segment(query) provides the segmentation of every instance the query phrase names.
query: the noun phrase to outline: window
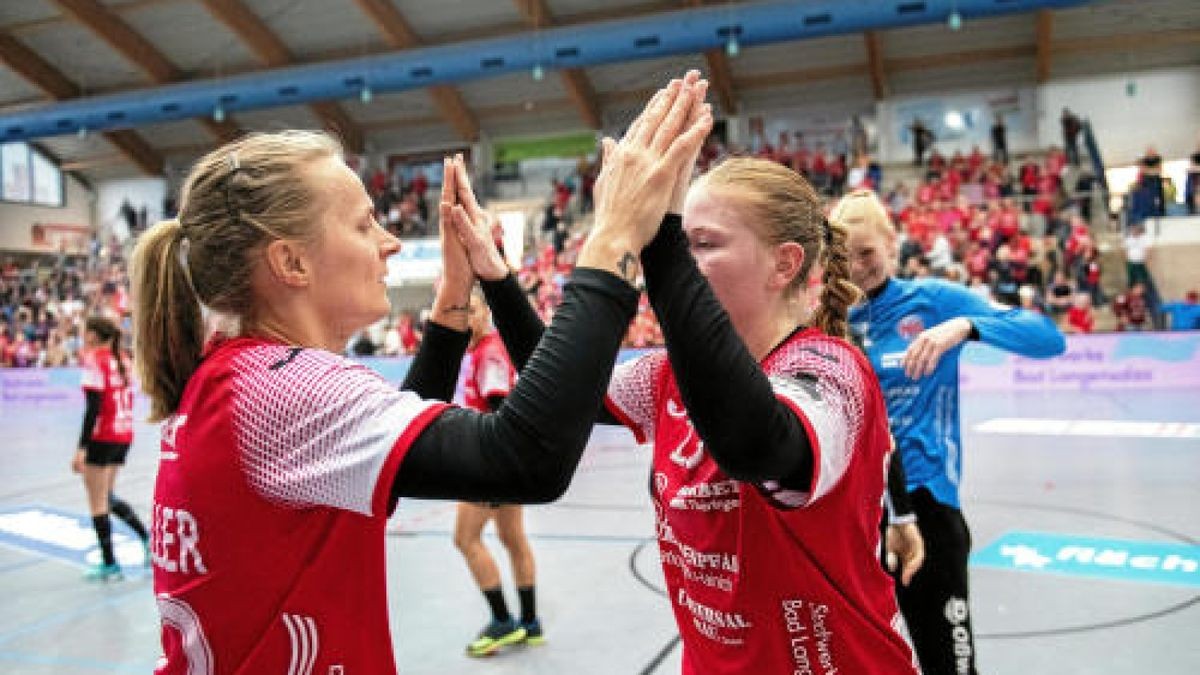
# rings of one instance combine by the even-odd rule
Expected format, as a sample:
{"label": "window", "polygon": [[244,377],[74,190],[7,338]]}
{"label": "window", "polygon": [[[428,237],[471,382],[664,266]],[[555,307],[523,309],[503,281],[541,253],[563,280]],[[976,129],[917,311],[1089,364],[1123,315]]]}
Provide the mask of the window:
{"label": "window", "polygon": [[55,207],[64,206],[64,190],[62,172],[56,164],[37,150],[22,142],[0,144],[0,200],[14,202],[22,202]]}

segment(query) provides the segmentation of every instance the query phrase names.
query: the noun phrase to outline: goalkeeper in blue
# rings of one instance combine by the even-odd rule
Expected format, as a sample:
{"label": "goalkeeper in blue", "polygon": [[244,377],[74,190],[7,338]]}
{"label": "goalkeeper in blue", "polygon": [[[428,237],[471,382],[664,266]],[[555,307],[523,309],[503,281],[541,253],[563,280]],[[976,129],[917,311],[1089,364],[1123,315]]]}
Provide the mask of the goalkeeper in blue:
{"label": "goalkeeper in blue", "polygon": [[962,465],[959,413],[959,355],[967,342],[974,340],[1027,357],[1048,358],[1065,352],[1065,339],[1052,322],[1040,314],[990,303],[961,285],[938,279],[903,280],[893,277],[897,259],[897,234],[887,213],[873,192],[857,191],[840,200],[829,219],[847,226],[852,280],[868,297],[849,312],[850,326],[868,354],[882,387],[895,442],[907,477],[906,487],[925,547],[925,562],[908,585],[896,584],[899,602],[925,675],[977,674],[968,600],[968,558],[972,540],[958,499]]}

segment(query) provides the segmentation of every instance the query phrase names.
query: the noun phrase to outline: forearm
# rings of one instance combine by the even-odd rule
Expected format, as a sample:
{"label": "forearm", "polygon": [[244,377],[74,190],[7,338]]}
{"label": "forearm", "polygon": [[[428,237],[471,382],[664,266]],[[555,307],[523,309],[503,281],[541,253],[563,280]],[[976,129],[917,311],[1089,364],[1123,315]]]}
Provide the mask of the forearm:
{"label": "forearm", "polygon": [[499,281],[482,281],[481,286],[488,304],[492,311],[494,323],[517,370],[521,370],[528,361],[538,343],[545,329],[543,322],[534,310],[513,274],[509,274]]}
{"label": "forearm", "polygon": [[1037,313],[1015,309],[992,316],[975,316],[967,317],[978,333],[981,342],[1024,356],[1034,358],[1046,358],[1058,355],[1065,351],[1065,339],[1050,319]]}
{"label": "forearm", "polygon": [[889,524],[896,525],[915,521],[915,516],[906,484],[906,476],[899,450],[895,448],[890,455],[886,494],[887,500]]}
{"label": "forearm", "polygon": [[564,301],[521,374],[514,389],[495,413],[482,414],[456,409],[447,410],[423,432],[406,455],[393,488],[393,496],[534,503],[554,500],[564,492],[580,459],[609,380],[621,338],[636,307],[637,293],[618,278],[595,270],[577,269],[564,291]]}
{"label": "forearm", "polygon": [[450,401],[453,397],[463,356],[469,340],[469,333],[464,330],[454,330],[431,320],[427,325],[423,340],[411,364],[401,388],[414,392],[423,398]]}
{"label": "forearm", "polygon": [[794,412],[776,396],[767,377],[735,331],[730,320],[690,255],[678,216],[668,215],[656,238],[643,251],[642,258],[649,297],[662,326],[670,360],[689,416],[713,459],[732,478],[756,482],[786,479],[789,484],[809,485],[813,469],[813,451],[806,431]]}
{"label": "forearm", "polygon": [[92,433],[99,415],[102,404],[103,396],[102,392],[91,390],[85,390],[85,412],[79,440],[77,447],[81,448],[87,445],[91,440]]}

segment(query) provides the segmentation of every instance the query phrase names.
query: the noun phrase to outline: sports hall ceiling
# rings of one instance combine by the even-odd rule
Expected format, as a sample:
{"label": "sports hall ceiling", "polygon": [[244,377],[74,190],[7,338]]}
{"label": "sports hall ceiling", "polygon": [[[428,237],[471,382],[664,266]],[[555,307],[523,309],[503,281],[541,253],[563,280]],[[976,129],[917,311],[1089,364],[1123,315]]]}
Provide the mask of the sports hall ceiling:
{"label": "sports hall ceiling", "polygon": [[[37,143],[73,171],[92,181],[162,172],[162,167],[179,167],[240,130],[337,127],[351,147],[391,151],[453,147],[475,139],[582,130],[622,118],[668,76],[695,67],[711,74],[718,109],[748,112],[810,105],[861,106],[879,98],[983,87],[1029,85],[1050,79],[1200,64],[1200,3],[1196,0],[1096,0],[1076,7],[966,21],[958,32],[941,23],[743,48],[734,58],[720,51],[547,72],[540,81],[525,72],[419,90],[378,94],[367,104],[357,98],[229,114],[221,122],[208,117],[138,127],[132,130],[42,138]],[[734,13],[739,2],[689,0],[0,0],[0,113],[78,97],[130,91],[170,83],[212,79],[278,67],[386,53],[393,50],[520,34],[536,39],[538,29],[690,10],[701,5],[728,5]]]}

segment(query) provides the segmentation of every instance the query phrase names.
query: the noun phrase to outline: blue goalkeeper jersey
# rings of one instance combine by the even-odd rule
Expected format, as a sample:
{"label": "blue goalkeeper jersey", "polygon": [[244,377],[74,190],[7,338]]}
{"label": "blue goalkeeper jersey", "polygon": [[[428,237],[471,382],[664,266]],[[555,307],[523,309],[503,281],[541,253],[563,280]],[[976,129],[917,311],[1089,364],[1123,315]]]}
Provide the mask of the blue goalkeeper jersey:
{"label": "blue goalkeeper jersey", "polygon": [[851,330],[861,342],[877,374],[884,395],[892,429],[907,478],[909,492],[925,486],[939,502],[959,509],[959,488],[962,466],[959,415],[959,357],[966,341],[943,354],[932,374],[918,380],[907,378],[901,360],[910,343],[924,330],[956,317],[968,318],[984,343],[1028,357],[1045,358],[1065,352],[1065,340],[1051,320],[1039,314],[988,302],[963,286],[938,279],[905,280],[891,279],[876,296],[850,310]]}

